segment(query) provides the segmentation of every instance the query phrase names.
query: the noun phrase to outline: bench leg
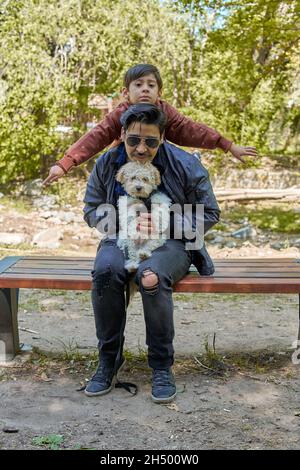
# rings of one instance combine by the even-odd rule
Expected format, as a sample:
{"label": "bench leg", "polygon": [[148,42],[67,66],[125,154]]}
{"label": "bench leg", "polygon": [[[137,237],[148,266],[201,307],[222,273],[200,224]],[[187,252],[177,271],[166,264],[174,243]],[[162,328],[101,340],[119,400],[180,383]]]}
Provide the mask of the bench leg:
{"label": "bench leg", "polygon": [[19,339],[17,315],[18,313],[18,299],[19,289],[11,288],[13,289],[3,288],[0,291],[0,361],[3,362],[9,361],[13,359],[19,350]]}
{"label": "bench leg", "polygon": [[300,293],[299,296],[299,316],[298,331],[298,341],[297,346],[300,346]]}

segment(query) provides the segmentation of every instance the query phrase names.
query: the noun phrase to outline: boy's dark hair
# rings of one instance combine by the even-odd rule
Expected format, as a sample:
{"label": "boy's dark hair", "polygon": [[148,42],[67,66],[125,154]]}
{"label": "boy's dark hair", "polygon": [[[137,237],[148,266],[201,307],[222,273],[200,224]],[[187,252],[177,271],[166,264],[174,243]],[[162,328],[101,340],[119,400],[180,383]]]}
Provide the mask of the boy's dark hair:
{"label": "boy's dark hair", "polygon": [[148,103],[142,103],[130,106],[121,116],[120,121],[125,131],[127,131],[128,127],[134,122],[139,122],[145,124],[152,124],[157,126],[160,131],[160,135],[162,135],[165,129],[167,121],[165,114],[156,106]]}
{"label": "boy's dark hair", "polygon": [[163,86],[163,83],[160,74],[159,70],[154,66],[150,64],[139,64],[134,66],[127,70],[124,77],[124,86],[128,89],[131,82],[146,75],[152,74],[155,76],[158,86],[159,90],[161,90]]}

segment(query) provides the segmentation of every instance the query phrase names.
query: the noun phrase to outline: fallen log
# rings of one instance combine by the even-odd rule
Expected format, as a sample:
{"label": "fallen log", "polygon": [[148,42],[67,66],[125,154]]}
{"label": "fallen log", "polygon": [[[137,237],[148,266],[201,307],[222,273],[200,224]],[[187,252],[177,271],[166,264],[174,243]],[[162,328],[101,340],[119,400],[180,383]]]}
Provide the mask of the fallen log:
{"label": "fallen log", "polygon": [[277,190],[271,189],[238,189],[238,188],[226,190],[221,189],[217,189],[214,191],[216,196],[219,201],[233,201],[250,200],[269,199],[300,200],[300,188],[292,188],[282,189]]}

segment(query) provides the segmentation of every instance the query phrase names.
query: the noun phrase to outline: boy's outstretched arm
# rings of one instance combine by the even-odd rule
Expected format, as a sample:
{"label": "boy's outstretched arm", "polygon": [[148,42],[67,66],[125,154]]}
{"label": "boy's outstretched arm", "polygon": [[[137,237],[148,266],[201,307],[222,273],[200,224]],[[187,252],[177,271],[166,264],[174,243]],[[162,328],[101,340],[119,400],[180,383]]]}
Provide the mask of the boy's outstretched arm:
{"label": "boy's outstretched arm", "polygon": [[246,159],[242,158],[244,156],[257,157],[258,155],[257,149],[255,147],[245,146],[241,146],[237,145],[234,143],[232,143],[230,149],[229,147],[229,151],[235,158],[244,163],[246,163]]}
{"label": "boy's outstretched arm", "polygon": [[65,174],[65,172],[60,166],[56,165],[55,165],[50,168],[49,173],[47,177],[43,182],[42,184],[45,186],[47,186],[52,183],[56,181]]}
{"label": "boy's outstretched arm", "polygon": [[65,154],[62,159],[57,162],[50,169],[48,177],[43,181],[43,185],[47,186],[69,172],[71,168],[85,162],[103,150],[115,140],[119,138],[121,133],[120,115],[128,108],[128,103],[123,103],[110,113],[98,124],[70,147]]}
{"label": "boy's outstretched arm", "polygon": [[219,148],[226,152],[230,152],[235,158],[244,163],[247,162],[241,157],[245,156],[256,157],[258,153],[255,147],[241,146],[237,145],[223,136],[217,131],[202,123],[198,123],[187,117],[179,113],[176,108],[164,101],[160,101],[161,108],[165,113],[167,115],[168,121],[165,133],[166,139],[178,145],[189,147],[195,147],[207,149],[214,149]]}

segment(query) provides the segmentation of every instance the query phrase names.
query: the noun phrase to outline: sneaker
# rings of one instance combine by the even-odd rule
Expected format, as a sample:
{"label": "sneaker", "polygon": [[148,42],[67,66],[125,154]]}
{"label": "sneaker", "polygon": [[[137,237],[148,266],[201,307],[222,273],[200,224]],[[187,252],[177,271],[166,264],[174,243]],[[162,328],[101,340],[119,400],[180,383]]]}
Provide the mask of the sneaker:
{"label": "sneaker", "polygon": [[96,372],[93,376],[88,384],[85,389],[85,395],[90,396],[100,396],[108,393],[111,391],[115,384],[118,373],[125,364],[125,358],[121,357],[117,370],[115,371],[113,366],[112,366],[101,358]]}
{"label": "sneaker", "polygon": [[151,394],[152,400],[156,403],[168,403],[172,401],[176,396],[177,392],[176,391],[176,386],[174,377],[170,367],[166,369],[153,369],[152,386],[152,396]]}

